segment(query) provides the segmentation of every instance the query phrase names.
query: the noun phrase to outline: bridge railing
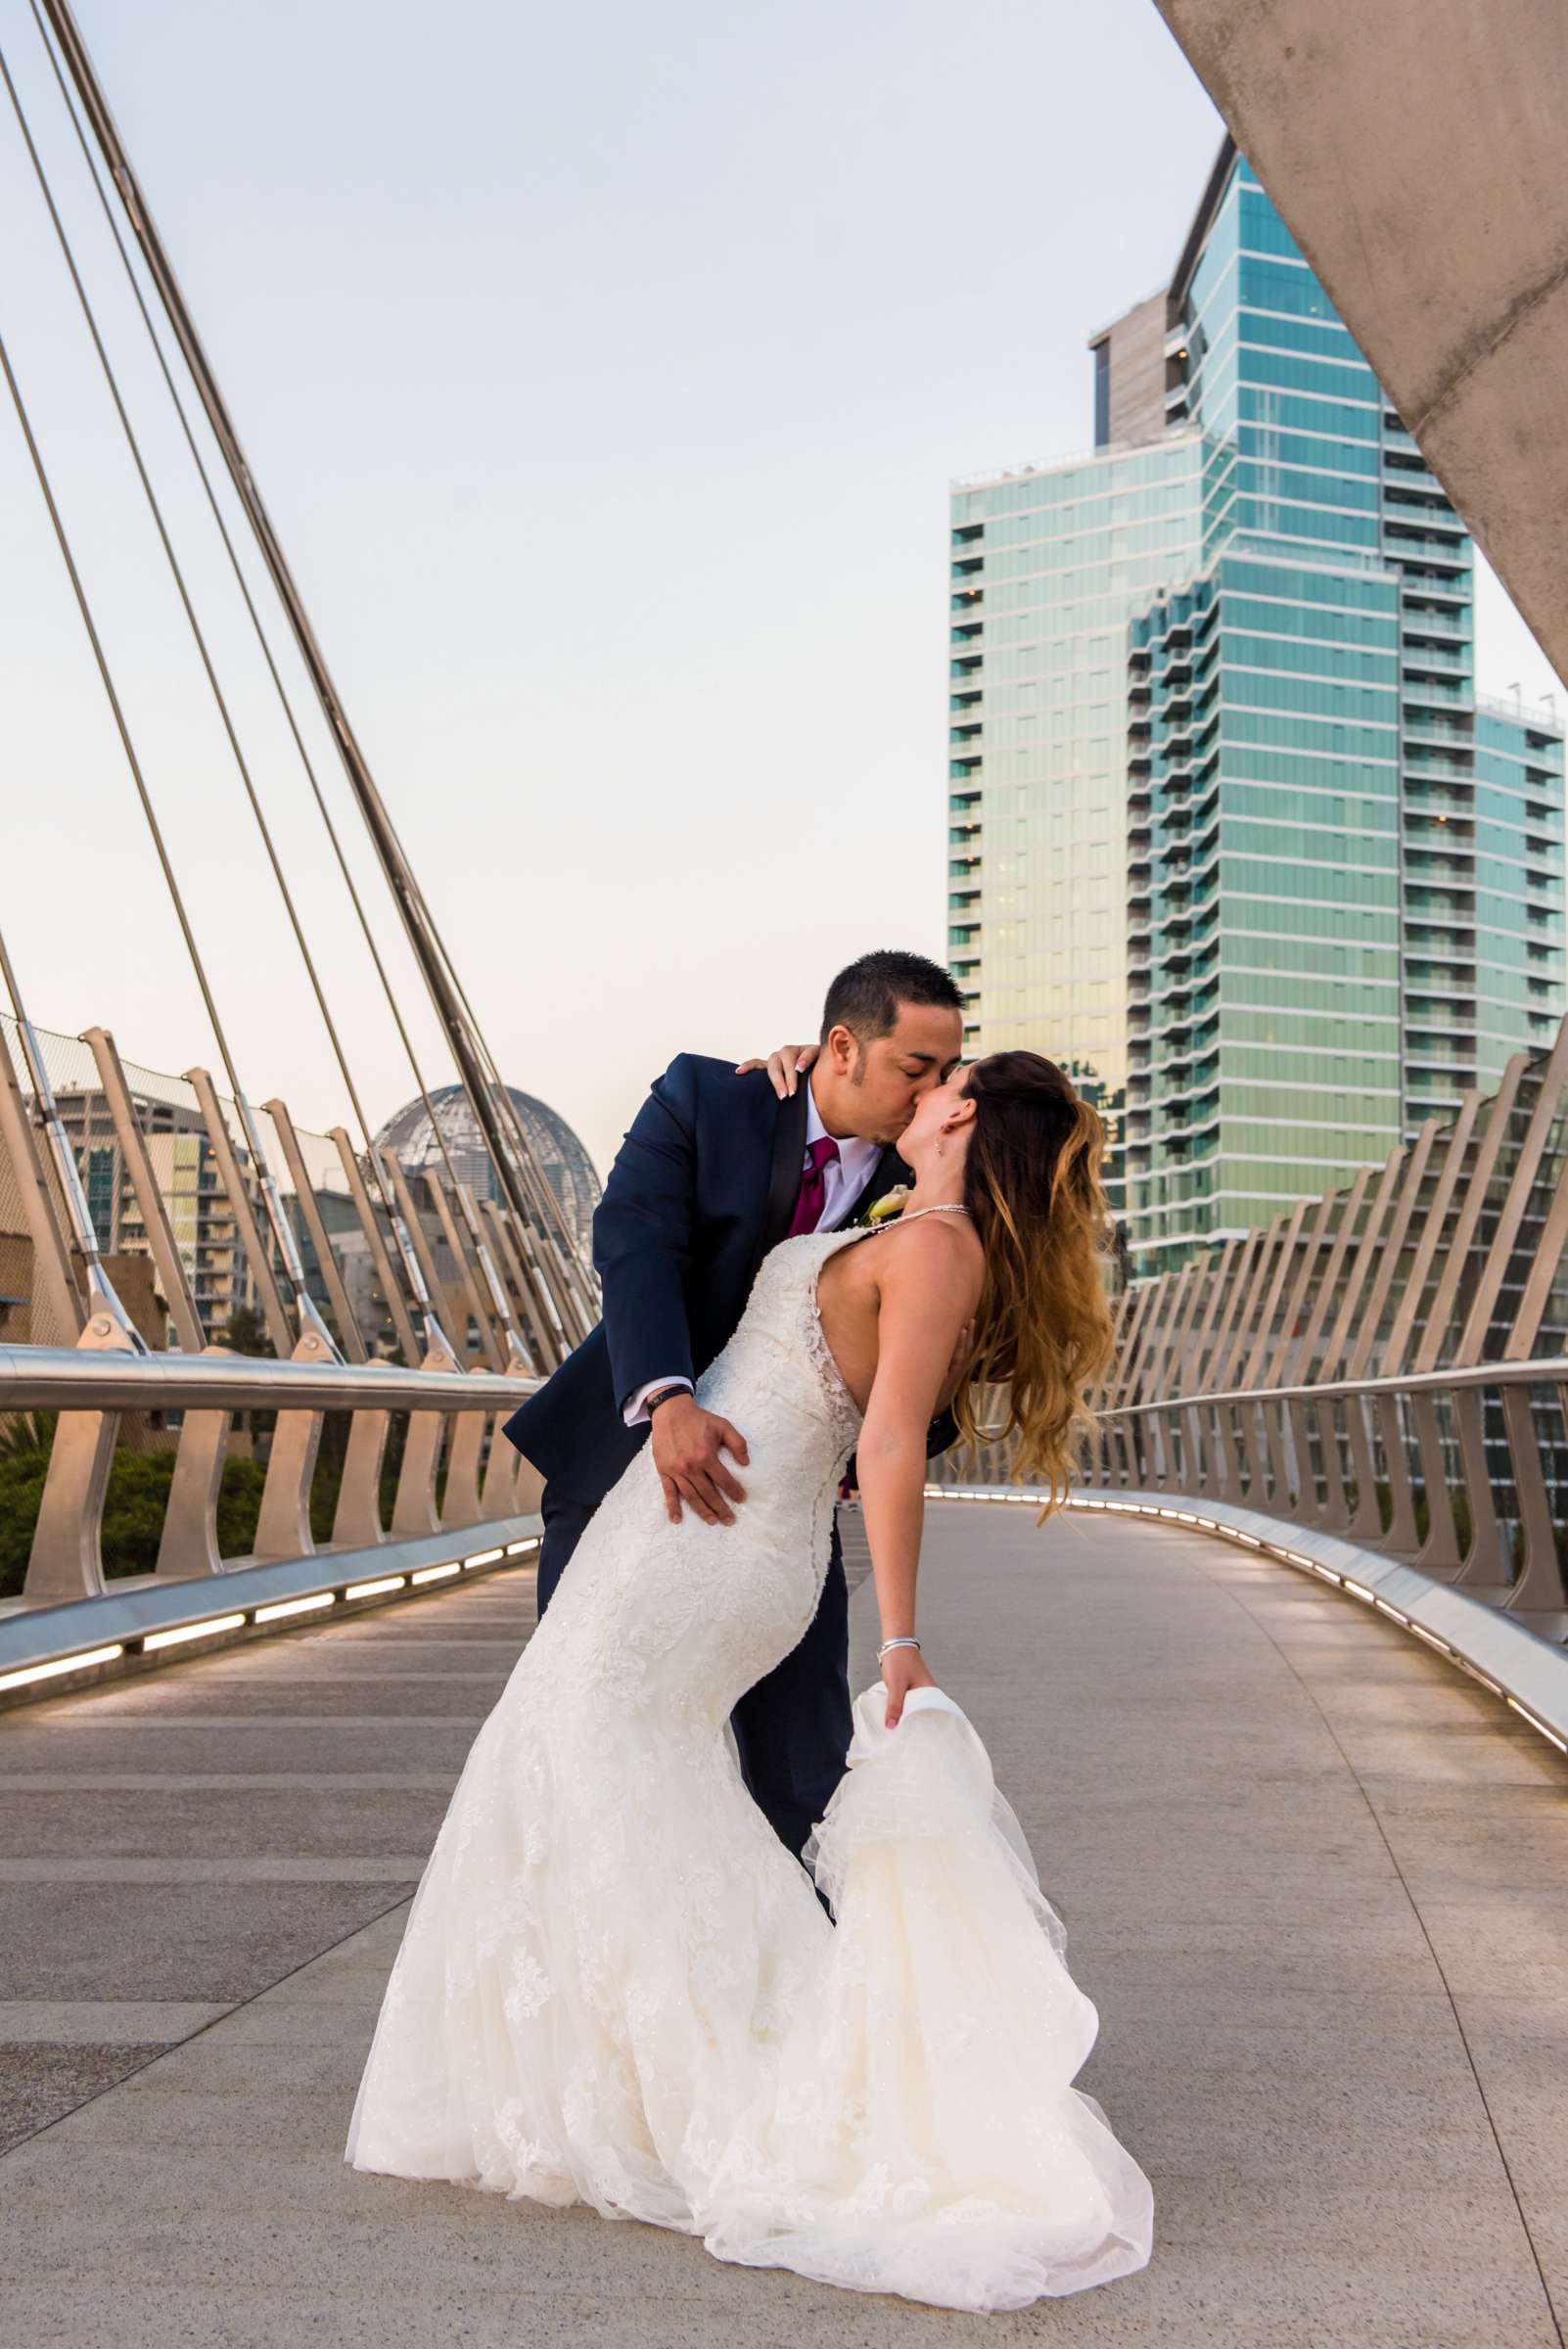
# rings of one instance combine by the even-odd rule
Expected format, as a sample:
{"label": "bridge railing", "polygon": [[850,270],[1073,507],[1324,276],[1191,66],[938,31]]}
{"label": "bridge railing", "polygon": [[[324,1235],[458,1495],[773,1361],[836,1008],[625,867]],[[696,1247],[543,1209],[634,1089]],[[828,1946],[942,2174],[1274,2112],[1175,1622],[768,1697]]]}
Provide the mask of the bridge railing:
{"label": "bridge railing", "polygon": [[[1466,1092],[1452,1120],[1431,1119],[1383,1165],[1153,1277],[1133,1281],[1118,1299],[1116,1361],[1100,1392],[1084,1488],[1252,1510],[1407,1563],[1509,1612],[1554,1639],[1568,1635],[1568,1022],[1548,1051],[1516,1055],[1494,1095]],[[1007,1451],[993,1445],[978,1465],[953,1462],[948,1482],[1001,1486],[1008,1477]]]}
{"label": "bridge railing", "polygon": [[[1568,1419],[1568,1023],[1547,1052],[1515,1056],[1495,1094],[1466,1093],[1452,1121],[1431,1120],[1384,1165],[1126,1290],[1118,1302],[1116,1361],[1100,1395],[1088,1488],[1224,1501],[1406,1561],[1559,1636],[1567,1630]],[[328,1293],[341,1343],[323,1320],[301,1316],[290,1360],[202,1351],[205,1332],[186,1289],[182,1351],[141,1352],[62,1252],[55,1282],[80,1321],[75,1345],[0,1348],[0,1437],[56,1411],[23,1597],[31,1608],[101,1595],[120,1559],[104,1559],[104,1507],[125,1428],[151,1429],[173,1462],[152,1573],[162,1583],[232,1572],[217,1526],[226,1452],[235,1448],[234,1414],[272,1421],[246,1433],[254,1518],[246,1556],[267,1562],[423,1537],[532,1509],[535,1487],[498,1432],[499,1419],[537,1383],[525,1348],[529,1294],[516,1262],[482,1267],[471,1227],[445,1203],[451,1280],[402,1216],[374,1218],[360,1196],[358,1222],[402,1327],[427,1332],[423,1360],[405,1339],[403,1366],[374,1359],[345,1292]],[[94,1033],[97,1063],[155,1260],[178,1291],[184,1259],[109,1039]],[[248,1179],[210,1116],[202,1121],[239,1222]],[[480,1334],[467,1369],[439,1329],[441,1308]],[[993,1456],[977,1473],[999,1483],[1007,1462]],[[394,1208],[414,1205],[389,1168]]]}
{"label": "bridge railing", "polygon": [[539,1485],[499,1428],[587,1325],[586,1293],[545,1215],[530,1224],[447,1168],[411,1175],[387,1150],[299,1128],[279,1099],[258,1110],[219,1092],[201,1069],[176,1080],[123,1061],[106,1030],[65,1039],[0,1013],[0,1684],[13,1647],[37,1645],[21,1617],[100,1603],[140,1585],[174,1586],[453,1538],[532,1518]]}
{"label": "bridge railing", "polygon": [[1551,1637],[1568,1635],[1560,1510],[1564,1480],[1562,1402],[1568,1383],[1568,1360],[1555,1357],[1407,1375],[1266,1389],[1236,1389],[1130,1405],[1101,1413],[1088,1485],[1255,1511],[1398,1558],[1517,1615]]}
{"label": "bridge railing", "polygon": [[[452,1576],[521,1561],[538,1549],[537,1478],[500,1433],[500,1422],[540,1383],[533,1378],[336,1361],[281,1361],[222,1354],[129,1356],[119,1350],[0,1346],[0,1408],[13,1430],[54,1426],[35,1462],[42,1485],[24,1594],[0,1606],[0,1704],[160,1659],[160,1651],[200,1639],[208,1646],[290,1625],[301,1614],[341,1604],[383,1603]],[[113,1464],[128,1455],[115,1437],[131,1416],[150,1426],[179,1420],[155,1554],[142,1562],[105,1559],[105,1512]],[[262,1414],[270,1424],[258,1502],[242,1555],[222,1555],[224,1454],[234,1423]],[[324,1436],[336,1434],[328,1537],[312,1530]]]}
{"label": "bridge railing", "polygon": [[[31,1419],[58,1412],[24,1590],[28,1605],[56,1606],[105,1593],[104,1516],[119,1420],[126,1414],[180,1418],[154,1573],[164,1583],[226,1573],[242,1565],[309,1557],[320,1548],[362,1550],[509,1519],[534,1506],[538,1481],[500,1432],[500,1422],[538,1387],[537,1379],[405,1369],[389,1363],[285,1362],[221,1354],[142,1356],[72,1349],[0,1347],[0,1409]],[[224,1558],[219,1541],[220,1473],[234,1414],[273,1414],[253,1540],[241,1558]],[[312,1531],[312,1493],[329,1420],[340,1431],[330,1536],[319,1545]],[[394,1474],[387,1469],[395,1417],[398,1422]]]}

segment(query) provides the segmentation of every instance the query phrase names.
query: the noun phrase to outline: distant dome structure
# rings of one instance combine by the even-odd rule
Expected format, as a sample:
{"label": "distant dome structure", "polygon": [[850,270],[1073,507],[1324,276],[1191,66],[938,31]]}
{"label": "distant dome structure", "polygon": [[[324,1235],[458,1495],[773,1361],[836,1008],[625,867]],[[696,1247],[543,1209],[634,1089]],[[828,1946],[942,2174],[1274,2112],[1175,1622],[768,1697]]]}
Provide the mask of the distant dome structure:
{"label": "distant dome structure", "polygon": [[[548,1105],[516,1087],[506,1087],[533,1155],[561,1207],[568,1229],[585,1260],[590,1256],[592,1212],[601,1194],[601,1186],[585,1147],[564,1119]],[[478,1197],[496,1198],[498,1189],[495,1174],[467,1095],[459,1084],[450,1084],[432,1091],[431,1101],[458,1179]],[[392,1152],[411,1176],[442,1159],[423,1099],[415,1098],[388,1120],[375,1137],[377,1146]]]}

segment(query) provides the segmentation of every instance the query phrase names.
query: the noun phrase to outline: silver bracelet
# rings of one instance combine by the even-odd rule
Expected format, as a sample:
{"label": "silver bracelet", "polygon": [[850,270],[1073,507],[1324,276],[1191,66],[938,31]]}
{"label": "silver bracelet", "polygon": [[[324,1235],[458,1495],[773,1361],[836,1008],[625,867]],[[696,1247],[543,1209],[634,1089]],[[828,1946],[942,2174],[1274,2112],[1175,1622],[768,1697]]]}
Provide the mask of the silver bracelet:
{"label": "silver bracelet", "polygon": [[921,1642],[918,1637],[911,1635],[898,1635],[884,1641],[877,1651],[877,1659],[879,1663],[891,1649],[905,1648],[921,1649]]}

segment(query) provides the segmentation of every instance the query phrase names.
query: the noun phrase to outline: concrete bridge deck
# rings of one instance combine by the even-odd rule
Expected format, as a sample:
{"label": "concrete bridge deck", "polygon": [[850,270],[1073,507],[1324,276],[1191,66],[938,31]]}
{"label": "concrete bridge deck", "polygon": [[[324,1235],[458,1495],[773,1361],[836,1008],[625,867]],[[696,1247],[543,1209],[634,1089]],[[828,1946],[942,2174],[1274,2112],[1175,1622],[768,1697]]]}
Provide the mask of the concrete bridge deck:
{"label": "concrete bridge deck", "polygon": [[[353,2091],[407,1899],[468,1743],[532,1623],[531,1579],[520,1573],[24,1710],[0,1723],[0,2065],[11,2149],[0,2158],[0,2295],[11,2339],[44,2345],[473,2344],[827,2345],[1030,2339],[1204,2349],[1546,2349],[1568,2309],[1568,1765],[1477,1686],[1351,1599],[1203,1535],[1079,1516],[1038,1533],[1022,1508],[934,1507],[922,1616],[934,1664],[978,1721],[1067,1923],[1073,1971],[1101,2007],[1101,2042],[1082,2076],[1154,2180],[1158,2223],[1152,2267],[1130,2281],[1015,2316],[968,2320],[717,2266],[696,2244],[649,2230],[349,2174],[339,2159]],[[870,1591],[854,1600],[857,1685],[873,1677]]]}

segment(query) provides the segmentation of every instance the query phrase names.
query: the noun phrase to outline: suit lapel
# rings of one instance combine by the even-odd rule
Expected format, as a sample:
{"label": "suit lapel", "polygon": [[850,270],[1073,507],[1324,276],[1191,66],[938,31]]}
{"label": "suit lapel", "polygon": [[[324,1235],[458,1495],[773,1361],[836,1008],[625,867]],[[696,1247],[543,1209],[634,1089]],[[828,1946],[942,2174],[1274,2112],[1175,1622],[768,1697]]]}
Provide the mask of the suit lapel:
{"label": "suit lapel", "polygon": [[807,1118],[807,1086],[803,1082],[792,1096],[779,1103],[774,1128],[768,1184],[753,1261],[753,1277],[766,1253],[788,1234],[800,1189],[806,1147]]}
{"label": "suit lapel", "polygon": [[[765,1254],[788,1234],[801,1185],[807,1131],[807,1084],[801,1083],[793,1096],[779,1103],[774,1128],[767,1188],[751,1267],[753,1280]],[[893,1188],[912,1181],[911,1173],[891,1145],[884,1149],[869,1182],[859,1196],[844,1227],[864,1223],[872,1207]]]}

